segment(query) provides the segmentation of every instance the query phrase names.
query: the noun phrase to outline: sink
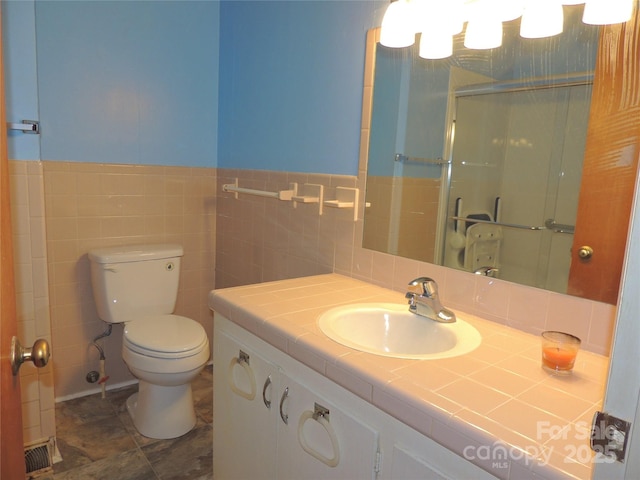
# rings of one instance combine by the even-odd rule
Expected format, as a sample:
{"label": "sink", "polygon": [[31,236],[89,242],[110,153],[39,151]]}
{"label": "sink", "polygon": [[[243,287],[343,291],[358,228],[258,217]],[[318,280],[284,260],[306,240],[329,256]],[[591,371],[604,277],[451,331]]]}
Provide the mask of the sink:
{"label": "sink", "polygon": [[407,305],[390,303],[352,304],[331,309],[322,314],[318,320],[319,327],[323,333],[336,342],[357,350],[389,357],[416,359],[436,359],[447,358],[466,354],[480,345],[481,337],[478,331],[471,325],[460,318],[454,323],[441,323],[409,312]]}

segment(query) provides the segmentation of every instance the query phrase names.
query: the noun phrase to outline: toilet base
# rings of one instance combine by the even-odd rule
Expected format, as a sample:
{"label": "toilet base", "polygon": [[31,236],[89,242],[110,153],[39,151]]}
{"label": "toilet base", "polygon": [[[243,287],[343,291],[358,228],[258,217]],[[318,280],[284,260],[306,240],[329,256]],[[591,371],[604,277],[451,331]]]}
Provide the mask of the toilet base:
{"label": "toilet base", "polygon": [[159,386],[140,380],[138,392],[130,396],[126,402],[127,409],[137,430],[146,437],[157,439],[167,439],[179,437],[191,431],[196,423],[196,418],[191,387],[191,383],[175,386]]}

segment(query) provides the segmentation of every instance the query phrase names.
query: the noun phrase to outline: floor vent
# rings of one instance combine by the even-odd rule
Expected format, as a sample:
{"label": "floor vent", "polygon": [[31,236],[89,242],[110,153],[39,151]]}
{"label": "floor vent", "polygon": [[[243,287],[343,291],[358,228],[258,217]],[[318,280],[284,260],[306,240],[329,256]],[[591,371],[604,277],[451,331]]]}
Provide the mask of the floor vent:
{"label": "floor vent", "polygon": [[25,456],[27,479],[34,479],[46,473],[51,473],[52,471],[54,447],[53,440],[50,440],[43,443],[28,446],[25,450]]}

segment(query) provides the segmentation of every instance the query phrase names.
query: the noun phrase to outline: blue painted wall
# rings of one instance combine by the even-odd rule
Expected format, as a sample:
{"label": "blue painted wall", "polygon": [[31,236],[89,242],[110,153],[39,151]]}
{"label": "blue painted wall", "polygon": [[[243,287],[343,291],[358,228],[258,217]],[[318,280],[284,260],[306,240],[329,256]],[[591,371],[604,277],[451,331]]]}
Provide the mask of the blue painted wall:
{"label": "blue painted wall", "polygon": [[[39,120],[37,84],[35,14],[35,3],[31,1],[3,1],[1,4],[2,14],[3,45],[7,122],[18,123],[22,120]],[[40,137],[36,135],[28,135],[15,131],[8,131],[8,155],[10,159],[31,160],[40,160]]]}
{"label": "blue painted wall", "polygon": [[357,175],[358,163],[366,30],[379,25],[389,1],[354,0],[345,1],[225,1],[221,3],[219,132],[218,167]]}
{"label": "blue painted wall", "polygon": [[[175,165],[216,167],[219,16],[219,3],[215,1],[35,1],[4,1],[2,6],[10,24],[4,35],[10,118],[39,118],[42,130],[39,156],[35,147],[23,145],[26,136],[13,135],[10,141],[10,158],[136,164]],[[27,27],[21,31],[12,21],[15,17]],[[37,57],[37,77],[33,68],[33,59]],[[36,78],[38,89],[32,91]]]}
{"label": "blue painted wall", "polygon": [[357,174],[365,36],[366,30],[380,24],[387,0],[324,1],[168,1],[40,1],[3,1],[5,14],[21,15],[26,28],[7,28],[4,33],[5,52],[14,52],[5,62],[11,118],[39,118],[43,135],[36,137],[17,134],[10,139],[11,158],[141,164],[208,166],[345,174]]}
{"label": "blue painted wall", "polygon": [[[8,120],[39,119],[43,128],[40,136],[10,133],[9,158],[140,164],[178,165],[308,172],[356,175],[358,162],[365,31],[380,24],[388,0],[299,0],[239,1],[234,0],[118,1],[3,0],[2,5]],[[521,70],[532,65],[515,65]]]}

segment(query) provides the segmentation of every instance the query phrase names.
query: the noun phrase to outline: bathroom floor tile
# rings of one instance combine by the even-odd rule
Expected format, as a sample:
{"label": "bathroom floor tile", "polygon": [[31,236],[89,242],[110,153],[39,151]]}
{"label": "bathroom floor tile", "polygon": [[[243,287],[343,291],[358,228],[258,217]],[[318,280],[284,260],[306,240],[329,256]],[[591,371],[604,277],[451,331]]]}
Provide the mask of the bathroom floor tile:
{"label": "bathroom floor tile", "polygon": [[53,473],[41,480],[103,480],[163,480],[178,479],[209,480],[213,478],[212,467],[212,443],[213,439],[212,424],[213,397],[212,393],[213,367],[209,364],[192,384],[197,423],[192,431],[176,439],[162,440],[147,438],[137,432],[126,409],[126,399],[138,390],[136,384],[107,392],[105,400],[98,394],[70,400],[56,405],[56,416],[57,442],[63,461],[54,464]]}
{"label": "bathroom floor tile", "polygon": [[112,416],[77,425],[63,417],[57,426],[58,447],[64,461],[60,463],[61,469],[66,469],[100,460],[122,452],[137,448],[134,441],[118,418],[113,413]]}
{"label": "bathroom floor tile", "polygon": [[66,471],[60,474],[56,473],[54,477],[55,480],[83,480],[87,479],[98,480],[111,480],[116,479],[139,480],[145,480],[157,478],[151,466],[141,452],[137,449],[133,449],[71,470]]}
{"label": "bathroom floor tile", "polygon": [[158,441],[140,448],[158,475],[158,479],[165,480],[179,479],[184,480],[201,478],[205,475],[212,475],[213,468],[212,443],[213,433],[211,424],[200,424],[190,432],[176,439]]}

